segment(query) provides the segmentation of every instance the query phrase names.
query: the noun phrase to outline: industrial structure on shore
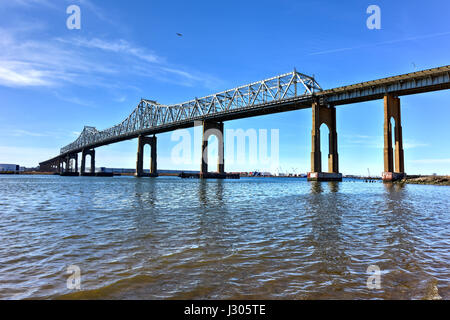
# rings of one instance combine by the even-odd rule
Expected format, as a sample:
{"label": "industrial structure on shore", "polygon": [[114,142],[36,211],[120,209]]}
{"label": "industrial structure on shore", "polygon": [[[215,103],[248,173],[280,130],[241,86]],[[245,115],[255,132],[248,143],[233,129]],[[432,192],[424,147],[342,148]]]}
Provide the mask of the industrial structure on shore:
{"label": "industrial structure on shore", "polygon": [[24,170],[24,167],[20,167],[20,165],[14,164],[0,164],[0,174],[17,174]]}

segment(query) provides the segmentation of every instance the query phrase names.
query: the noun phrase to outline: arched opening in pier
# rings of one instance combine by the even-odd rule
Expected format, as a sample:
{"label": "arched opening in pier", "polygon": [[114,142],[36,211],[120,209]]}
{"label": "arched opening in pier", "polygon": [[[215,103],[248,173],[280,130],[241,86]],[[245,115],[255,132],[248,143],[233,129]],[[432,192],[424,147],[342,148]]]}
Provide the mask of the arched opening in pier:
{"label": "arched opening in pier", "polygon": [[328,163],[328,155],[330,152],[330,145],[329,136],[330,132],[329,128],[327,124],[323,123],[320,127],[320,140],[321,160],[321,164],[322,172],[329,172]]}
{"label": "arched opening in pier", "polygon": [[85,172],[89,172],[93,171],[91,169],[91,159],[92,159],[91,155],[87,154],[85,157]]}
{"label": "arched opening in pier", "polygon": [[208,172],[217,172],[217,165],[219,157],[218,154],[218,139],[216,135],[215,134],[211,134],[208,139],[208,151],[207,149],[208,157]]}
{"label": "arched opening in pier", "polygon": [[394,168],[396,168],[396,161],[395,152],[396,148],[395,135],[395,131],[396,123],[394,118],[393,115],[390,119],[389,124],[390,140],[392,148],[393,153],[392,154],[392,170],[395,171]]}
{"label": "arched opening in pier", "polygon": [[75,172],[75,159],[70,159],[69,162],[69,171],[71,172]]}
{"label": "arched opening in pier", "polygon": [[151,148],[150,144],[145,144],[143,147],[143,169],[144,173],[150,173],[151,163]]}

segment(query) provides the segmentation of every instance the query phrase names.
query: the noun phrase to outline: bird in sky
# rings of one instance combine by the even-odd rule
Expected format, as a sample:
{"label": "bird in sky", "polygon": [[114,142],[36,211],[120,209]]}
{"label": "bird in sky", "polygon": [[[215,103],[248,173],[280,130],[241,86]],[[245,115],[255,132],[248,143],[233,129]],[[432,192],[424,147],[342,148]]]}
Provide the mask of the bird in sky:
{"label": "bird in sky", "polygon": [[176,35],[180,37],[183,36],[181,33],[176,33]]}

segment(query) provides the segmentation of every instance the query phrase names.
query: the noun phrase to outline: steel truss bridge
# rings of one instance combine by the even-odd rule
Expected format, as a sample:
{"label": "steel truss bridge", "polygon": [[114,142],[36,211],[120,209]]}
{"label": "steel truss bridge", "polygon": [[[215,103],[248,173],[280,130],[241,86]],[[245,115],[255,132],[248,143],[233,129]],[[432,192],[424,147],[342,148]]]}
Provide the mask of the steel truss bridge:
{"label": "steel truss bridge", "polygon": [[313,77],[294,71],[268,79],[256,82],[179,104],[171,105],[164,105],[152,100],[142,99],[130,115],[120,123],[107,129],[98,131],[95,127],[86,126],[78,138],[73,142],[59,150],[61,154],[40,164],[44,166],[71,155],[87,150],[110,144],[143,136],[161,133],[194,126],[198,122],[210,121],[221,122],[236,119],[307,108],[311,108],[314,104],[327,107],[372,100],[381,99],[387,95],[398,96],[441,90],[450,88],[450,65],[431,69],[325,90],[324,91]]}
{"label": "steel truss bridge", "polygon": [[93,127],[85,127],[77,140],[61,149],[61,154],[73,153],[85,148],[92,148],[119,141],[135,138],[139,136],[162,132],[193,125],[194,121],[201,121],[210,119],[229,120],[231,116],[242,115],[257,110],[271,108],[282,103],[307,100],[317,91],[323,90],[312,77],[294,71],[276,77],[243,86],[179,104],[169,106],[160,104],[155,101],[143,99],[129,116],[119,124],[107,129],[100,131]]}

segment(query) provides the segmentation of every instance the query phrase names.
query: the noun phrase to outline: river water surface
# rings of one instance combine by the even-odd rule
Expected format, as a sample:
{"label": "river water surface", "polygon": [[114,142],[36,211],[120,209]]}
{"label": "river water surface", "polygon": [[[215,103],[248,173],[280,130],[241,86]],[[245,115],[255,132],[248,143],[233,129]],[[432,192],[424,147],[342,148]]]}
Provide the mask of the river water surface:
{"label": "river water surface", "polygon": [[[163,177],[153,178],[116,177],[110,178],[42,176],[22,176],[0,176],[0,299],[53,299],[57,298],[82,299],[409,299],[450,298],[450,188],[445,186],[393,185],[347,181],[340,183],[310,183],[303,179],[287,178],[245,178],[240,180],[208,181]],[[81,290],[67,289],[68,266],[78,266],[81,273]],[[380,289],[369,289],[367,268],[373,264],[380,269]]]}

